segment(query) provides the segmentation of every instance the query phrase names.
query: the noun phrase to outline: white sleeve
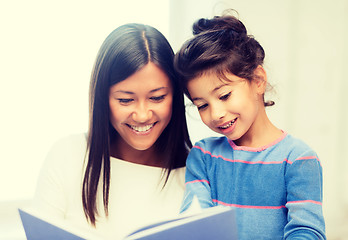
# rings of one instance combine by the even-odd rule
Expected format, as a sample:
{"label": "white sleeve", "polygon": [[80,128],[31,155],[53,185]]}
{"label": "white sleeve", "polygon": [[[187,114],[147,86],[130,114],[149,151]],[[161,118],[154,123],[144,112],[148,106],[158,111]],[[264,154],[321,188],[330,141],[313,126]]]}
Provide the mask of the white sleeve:
{"label": "white sleeve", "polygon": [[65,215],[71,191],[80,191],[79,195],[81,196],[81,191],[75,187],[80,188],[80,179],[76,179],[76,176],[81,177],[83,162],[81,159],[84,155],[82,149],[85,149],[85,141],[82,134],[77,137],[73,137],[65,138],[55,143],[48,153],[40,173],[34,198],[33,205],[34,209],[43,214],[60,219],[65,218]]}

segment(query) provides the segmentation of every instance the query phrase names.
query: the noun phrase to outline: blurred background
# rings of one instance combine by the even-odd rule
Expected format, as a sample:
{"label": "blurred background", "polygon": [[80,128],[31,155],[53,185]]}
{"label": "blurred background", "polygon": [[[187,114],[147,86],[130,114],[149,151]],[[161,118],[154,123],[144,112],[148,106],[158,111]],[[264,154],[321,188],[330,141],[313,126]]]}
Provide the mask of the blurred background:
{"label": "blurred background", "polygon": [[[1,112],[0,123],[0,240],[25,239],[17,211],[18,207],[26,206],[33,196],[39,171],[47,153],[53,143],[60,138],[73,133],[86,132],[88,123],[88,89],[91,70],[99,47],[108,34],[119,25],[130,22],[137,22],[151,25],[163,32],[176,52],[185,40],[191,37],[192,22],[201,17],[210,17],[221,14],[227,8],[235,9],[251,34],[261,43],[266,53],[265,66],[269,82],[275,87],[265,98],[275,100],[276,105],[268,109],[271,120],[280,128],[305,141],[319,154],[324,170],[324,208],[328,240],[348,239],[348,150],[348,106],[348,85],[346,72],[348,68],[348,0],[342,0],[224,0],[127,0],[101,0],[95,1],[83,0],[20,0],[10,1],[0,0],[0,108]],[[195,109],[187,106],[187,114],[192,142],[215,134],[202,124]]]}

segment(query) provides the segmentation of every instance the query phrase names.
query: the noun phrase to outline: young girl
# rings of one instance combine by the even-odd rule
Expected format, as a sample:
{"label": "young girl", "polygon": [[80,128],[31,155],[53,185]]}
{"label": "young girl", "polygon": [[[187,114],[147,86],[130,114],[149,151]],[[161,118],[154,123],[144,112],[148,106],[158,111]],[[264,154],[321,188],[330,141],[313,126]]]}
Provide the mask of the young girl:
{"label": "young girl", "polygon": [[97,55],[90,83],[90,123],[88,133],[72,135],[57,142],[50,151],[40,175],[34,201],[35,209],[41,213],[45,213],[52,219],[62,220],[70,225],[95,232],[104,239],[121,239],[137,227],[178,215],[184,191],[184,179],[185,163],[191,144],[186,125],[184,98],[173,64],[174,53],[166,38],[156,29],[150,26],[141,24],[125,24],[112,31],[103,43]]}
{"label": "young girl", "polygon": [[208,19],[200,19],[193,26],[194,37],[185,43],[175,57],[175,66],[182,76],[188,97],[197,107],[203,122],[212,130],[225,136],[207,138],[196,143],[188,156],[186,174],[186,189],[181,211],[185,211],[190,205],[195,194],[203,208],[221,205],[236,207],[237,212],[237,220],[239,239],[325,239],[325,227],[322,210],[322,166],[315,152],[303,142],[273,125],[266,114],[265,107],[275,103],[263,101],[268,78],[263,67],[264,51],[260,44],[251,36],[249,36],[243,23],[233,16],[225,15]]}

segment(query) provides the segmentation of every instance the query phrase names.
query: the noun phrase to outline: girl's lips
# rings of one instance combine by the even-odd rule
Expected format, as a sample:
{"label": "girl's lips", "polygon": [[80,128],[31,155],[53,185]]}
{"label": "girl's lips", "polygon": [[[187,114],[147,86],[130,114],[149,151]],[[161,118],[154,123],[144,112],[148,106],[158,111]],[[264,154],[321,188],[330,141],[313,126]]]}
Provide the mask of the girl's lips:
{"label": "girl's lips", "polygon": [[235,124],[237,120],[237,118],[233,120],[229,122],[228,122],[223,125],[218,126],[218,129],[224,134],[226,134],[233,131],[235,127]]}
{"label": "girl's lips", "polygon": [[226,129],[230,127],[234,124],[237,119],[237,118],[233,120],[227,123],[226,123],[223,125],[218,126],[218,128],[224,130],[222,129]]}

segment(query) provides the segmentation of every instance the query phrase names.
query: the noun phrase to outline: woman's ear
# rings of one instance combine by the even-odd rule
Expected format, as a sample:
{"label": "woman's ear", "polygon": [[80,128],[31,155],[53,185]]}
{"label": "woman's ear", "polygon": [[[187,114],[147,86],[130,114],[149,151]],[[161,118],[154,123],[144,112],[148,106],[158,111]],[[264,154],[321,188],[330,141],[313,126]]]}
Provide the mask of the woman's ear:
{"label": "woman's ear", "polygon": [[267,75],[265,70],[260,64],[254,71],[254,80],[253,80],[255,84],[256,90],[258,94],[262,94],[263,95],[265,93],[267,84]]}

